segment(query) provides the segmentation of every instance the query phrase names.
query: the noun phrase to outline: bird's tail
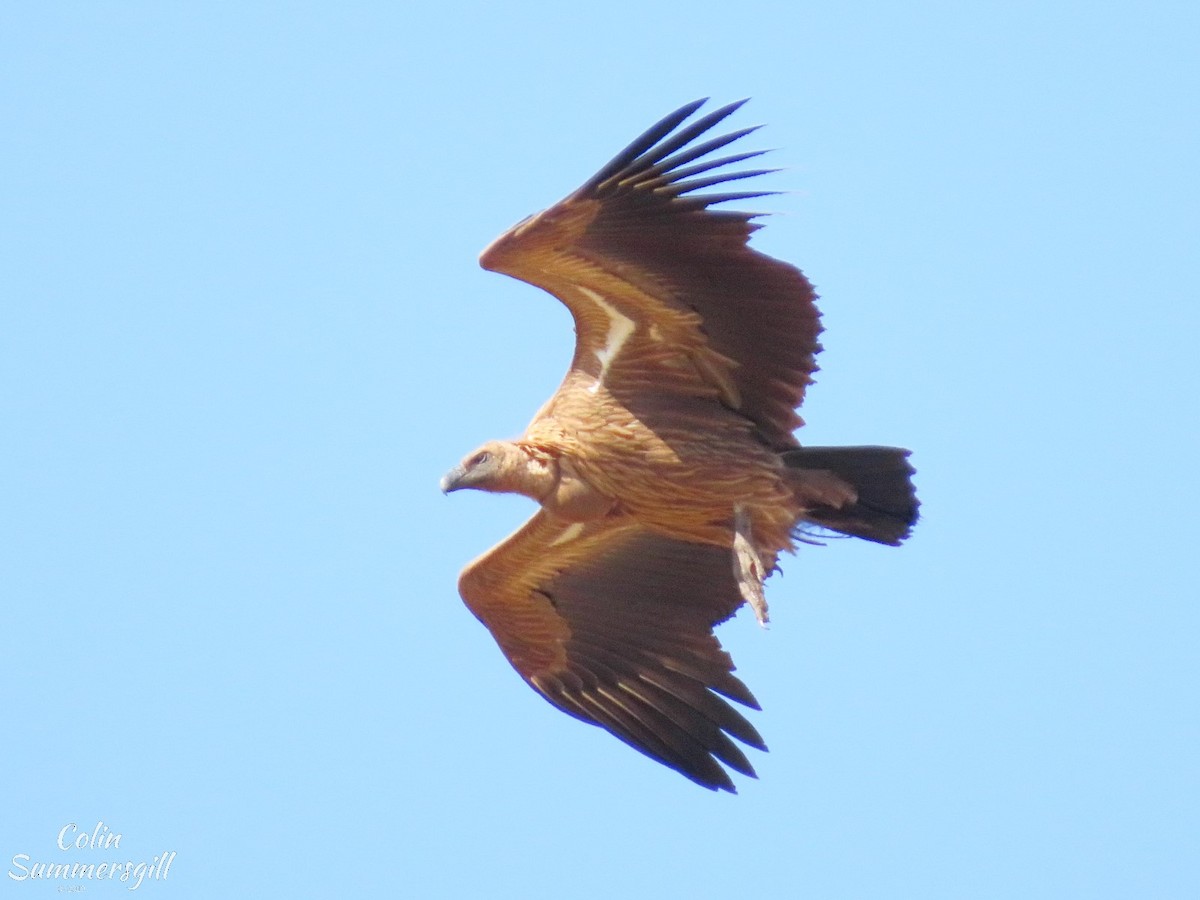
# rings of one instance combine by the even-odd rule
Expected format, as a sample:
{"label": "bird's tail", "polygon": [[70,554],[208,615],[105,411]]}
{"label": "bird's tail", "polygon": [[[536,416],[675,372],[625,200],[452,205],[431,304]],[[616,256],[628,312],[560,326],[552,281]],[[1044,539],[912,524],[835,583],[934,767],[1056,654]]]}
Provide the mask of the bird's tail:
{"label": "bird's tail", "polygon": [[800,524],[811,523],[848,535],[895,546],[906,538],[917,519],[919,505],[911,479],[914,470],[908,462],[909,451],[899,448],[875,446],[852,447],[805,447],[784,451],[782,456],[798,499],[806,511]]}

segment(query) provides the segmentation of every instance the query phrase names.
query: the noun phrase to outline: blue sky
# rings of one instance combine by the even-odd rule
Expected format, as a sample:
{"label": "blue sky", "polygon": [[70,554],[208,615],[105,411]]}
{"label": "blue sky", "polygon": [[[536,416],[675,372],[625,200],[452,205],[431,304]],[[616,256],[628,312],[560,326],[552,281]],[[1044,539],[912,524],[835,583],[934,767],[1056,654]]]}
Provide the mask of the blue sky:
{"label": "blue sky", "polygon": [[[103,851],[57,848],[64,825],[121,833],[120,862],[176,852],[168,877],[138,889],[161,896],[666,897],[1182,897],[1200,894],[1197,666],[1195,360],[1199,14],[1187,3],[616,3],[549,6],[524,2],[403,10],[399,4],[9,4],[0,15],[0,590],[5,598],[2,861],[102,862]],[[925,519],[903,550],[844,542],[802,550],[769,585],[774,624],[765,632],[744,612],[719,633],[765,710],[753,718],[771,747],[737,797],[712,794],[550,708],[522,684],[455,593],[458,570],[528,517],[527,500],[437,492],[438,476],[483,439],[516,435],[559,381],[571,353],[570,317],[548,295],[477,268],[477,252],[510,224],[566,194],[650,123],[691,98],[752,99],[732,122],[768,125],[750,139],[782,167],[758,248],[801,265],[821,291],[826,353],[804,410],[806,443],[895,443],[913,448]],[[57,885],[2,879],[11,896],[46,897]],[[86,896],[115,896],[128,885],[91,882]]]}

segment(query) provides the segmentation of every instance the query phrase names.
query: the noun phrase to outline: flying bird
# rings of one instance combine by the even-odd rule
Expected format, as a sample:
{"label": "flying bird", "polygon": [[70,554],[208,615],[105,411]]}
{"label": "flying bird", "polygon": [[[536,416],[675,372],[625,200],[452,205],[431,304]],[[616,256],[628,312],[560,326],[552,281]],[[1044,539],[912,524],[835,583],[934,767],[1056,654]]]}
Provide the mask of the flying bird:
{"label": "flying bird", "polygon": [[704,190],[774,170],[729,168],[762,152],[711,155],[756,129],[704,137],[742,103],[733,103],[687,123],[705,101],[696,101],[657,122],[567,198],[511,228],[482,253],[481,265],[545,289],[566,305],[575,320],[576,352],[560,387],[517,440],[487,442],[445,475],[441,489],[523,493],[541,505],[527,525],[464,569],[458,588],[469,609],[487,626],[518,673],[551,703],[573,716],[601,726],[637,749],[710,789],[736,790],[724,766],[753,777],[755,770],[733,739],[765,751],[759,732],[726,699],[758,709],[712,630],[748,602],[761,623],[768,618],[762,581],[775,569],[778,554],[807,538],[813,526],[885,544],[900,544],[918,517],[907,450],[889,447],[801,447],[793,433],[803,422],[796,413],[814,373],[820,326],[814,291],[801,271],[748,246],[756,215],[711,207],[772,192]]}

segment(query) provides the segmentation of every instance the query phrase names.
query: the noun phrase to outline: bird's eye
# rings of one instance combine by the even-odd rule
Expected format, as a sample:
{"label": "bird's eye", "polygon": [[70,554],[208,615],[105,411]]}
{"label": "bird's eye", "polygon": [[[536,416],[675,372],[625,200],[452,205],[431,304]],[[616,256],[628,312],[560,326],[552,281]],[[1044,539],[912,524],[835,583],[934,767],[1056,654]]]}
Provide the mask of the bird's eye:
{"label": "bird's eye", "polygon": [[487,451],[483,451],[475,456],[471,461],[471,465],[472,467],[484,464],[490,461],[492,455]]}

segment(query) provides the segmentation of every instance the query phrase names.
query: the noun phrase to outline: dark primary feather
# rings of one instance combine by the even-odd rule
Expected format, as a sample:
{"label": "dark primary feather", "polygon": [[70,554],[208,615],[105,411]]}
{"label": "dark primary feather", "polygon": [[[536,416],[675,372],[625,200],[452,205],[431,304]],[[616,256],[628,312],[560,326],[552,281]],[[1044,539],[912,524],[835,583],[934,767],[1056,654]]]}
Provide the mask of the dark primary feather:
{"label": "dark primary feather", "polygon": [[670,192],[677,196],[725,182],[744,179],[773,173],[779,171],[778,169],[758,169],[756,170],[746,170],[675,182],[670,186]]}
{"label": "dark primary feather", "polygon": [[[685,164],[701,158],[757,130],[759,126],[747,127],[690,147],[689,144],[742,106],[745,100],[732,103],[704,116],[672,136],[672,131],[705,102],[701,100],[687,105],[666,117],[638,138],[593,176],[576,193],[576,197],[591,194],[599,196],[631,189],[665,190],[672,196],[726,181],[766,174],[774,170],[736,172],[715,176],[702,182],[679,184],[680,179],[759,155],[766,151],[752,151],[682,169]],[[708,197],[708,204],[765,195],[773,192],[764,192]]]}
{"label": "dark primary feather", "polygon": [[606,180],[622,170],[643,153],[655,145],[706,102],[706,97],[686,105],[666,116],[653,125],[638,137],[597,172],[584,187],[589,188]]}
{"label": "dark primary feather", "polygon": [[667,159],[663,159],[650,166],[639,166],[639,177],[653,177],[656,173],[675,171],[685,164],[703,157],[758,130],[762,126],[751,126],[720,136],[713,138],[706,142],[689,148],[674,155]]}
{"label": "dark primary feather", "polygon": [[[767,154],[767,150],[756,150],[705,161],[692,166],[687,166],[680,168],[675,165],[665,166],[660,164],[653,167],[655,177],[651,180],[647,180],[648,187],[655,189],[662,185],[674,182],[718,168]],[[759,175],[776,170],[766,170]],[[647,169],[647,175],[652,174]]]}
{"label": "dark primary feather", "polygon": [[[731,134],[711,139],[707,143],[682,151],[684,147],[726,118],[746,101],[740,101],[726,106],[704,116],[672,136],[649,149],[632,161],[626,168],[613,176],[613,180],[623,181],[633,172],[653,170],[656,164],[662,163],[665,170],[700,157],[753,131],[755,127],[746,128]],[[677,151],[681,151],[677,156],[667,159]]]}

